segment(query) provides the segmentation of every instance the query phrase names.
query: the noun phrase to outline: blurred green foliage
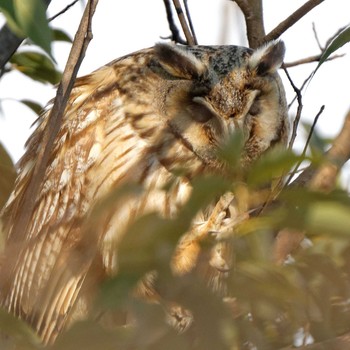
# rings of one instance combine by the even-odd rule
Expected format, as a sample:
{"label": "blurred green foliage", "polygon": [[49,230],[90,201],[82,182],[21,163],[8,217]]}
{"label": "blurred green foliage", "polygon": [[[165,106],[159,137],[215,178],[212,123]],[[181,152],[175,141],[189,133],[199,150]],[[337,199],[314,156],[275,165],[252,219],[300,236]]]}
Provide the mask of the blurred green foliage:
{"label": "blurred green foliage", "polygon": [[[230,182],[219,175],[195,179],[192,197],[175,219],[164,219],[155,214],[144,216],[133,224],[118,250],[120,270],[117,276],[106,281],[101,285],[95,304],[95,309],[111,314],[128,313],[132,320],[130,325],[106,327],[92,319],[77,322],[58,339],[57,343],[50,348],[55,350],[72,349],[207,349],[281,349],[294,343],[297,332],[303,329],[317,342],[325,340],[350,331],[349,297],[350,293],[350,252],[349,227],[350,200],[346,191],[339,188],[328,194],[313,192],[305,188],[287,188],[282,191],[276,203],[268,207],[258,215],[240,223],[223,239],[233,246],[232,268],[226,281],[229,293],[224,300],[208,288],[206,278],[199,268],[183,276],[174,276],[169,268],[171,258],[180,235],[187,230],[194,215],[212,200],[228,190],[235,192],[243,178],[250,179],[246,188],[249,195],[262,190],[261,183],[253,172],[262,172],[264,181],[278,176],[292,168],[299,159],[288,151],[279,150],[269,152],[252,165],[251,169],[234,175]],[[149,303],[134,297],[134,290],[138,282],[147,272],[156,270],[158,274],[156,288],[165,300],[177,303],[190,310],[194,317],[194,324],[185,333],[178,333],[165,322],[166,314],[163,304]],[[290,262],[278,267],[272,260],[272,248],[276,231],[286,227],[305,231],[312,244],[296,252]],[[2,312],[0,319],[2,334],[7,334],[2,343],[10,348],[15,345],[17,349],[39,349],[38,341],[26,325]],[[110,194],[96,209],[95,219],[127,194],[141,189],[130,187]],[[215,238],[210,237],[201,243],[203,258],[207,257]]]}

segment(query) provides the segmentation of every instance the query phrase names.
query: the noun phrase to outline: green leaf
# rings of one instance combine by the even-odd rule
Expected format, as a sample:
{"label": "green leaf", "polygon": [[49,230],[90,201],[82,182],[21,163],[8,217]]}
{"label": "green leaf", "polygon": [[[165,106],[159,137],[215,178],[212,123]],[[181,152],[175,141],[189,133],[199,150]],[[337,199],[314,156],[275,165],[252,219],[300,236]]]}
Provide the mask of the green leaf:
{"label": "green leaf", "polygon": [[28,36],[31,40],[45,51],[51,56],[51,50],[52,32],[48,24],[46,16],[46,9],[42,0],[28,0],[24,1],[20,0],[14,0],[14,4],[16,13],[16,18],[19,25],[22,29],[26,36]]}
{"label": "green leaf", "polygon": [[28,51],[24,51],[26,52],[17,53],[13,55],[10,61],[13,67],[24,74],[33,79],[40,82],[47,83],[55,84],[59,82],[61,78],[61,72],[57,71],[54,65],[50,59],[46,55],[36,52]]}
{"label": "green leaf", "polygon": [[18,36],[30,38],[32,42],[39,46],[51,56],[51,51],[52,31],[49,26],[46,16],[46,8],[42,0],[15,0],[11,1],[7,0],[0,0],[0,8],[2,9],[10,27]]}
{"label": "green leaf", "polygon": [[300,160],[300,157],[296,155],[289,150],[282,149],[276,147],[270,151],[265,154],[254,163],[248,173],[247,183],[253,185],[259,185],[270,182],[286,174],[289,169]]}
{"label": "green leaf", "polygon": [[72,40],[68,34],[62,30],[58,29],[53,29],[53,40],[56,41],[62,41],[72,43]]}
{"label": "green leaf", "polygon": [[2,208],[9,196],[13,188],[15,179],[16,177],[16,173],[14,165],[10,157],[0,142],[0,175],[1,173],[0,180],[0,209]]}
{"label": "green leaf", "polygon": [[16,11],[14,6],[14,2],[11,0],[0,0],[0,9],[4,15],[7,21],[7,23],[9,27],[17,36],[25,38],[25,34],[23,31],[21,27],[18,23],[16,17]]}
{"label": "green leaf", "polygon": [[317,67],[315,71],[316,72],[320,66],[324,63],[331,54],[344,45],[350,41],[350,27],[345,28],[335,39],[334,38],[322,55],[320,59]]}
{"label": "green leaf", "polygon": [[43,106],[38,103],[35,102],[30,100],[19,100],[19,102],[25,105],[29,108],[35,113],[39,116],[43,110]]}
{"label": "green leaf", "polygon": [[307,218],[307,227],[314,232],[318,233],[330,232],[339,234],[349,236],[350,218],[350,205],[344,205],[338,202],[319,202],[315,203],[309,208]]}
{"label": "green leaf", "polygon": [[25,321],[21,320],[5,311],[5,310],[0,309],[0,327],[1,331],[0,342],[0,348],[3,349],[34,350],[38,350],[40,346],[40,342],[38,337],[33,330]]}

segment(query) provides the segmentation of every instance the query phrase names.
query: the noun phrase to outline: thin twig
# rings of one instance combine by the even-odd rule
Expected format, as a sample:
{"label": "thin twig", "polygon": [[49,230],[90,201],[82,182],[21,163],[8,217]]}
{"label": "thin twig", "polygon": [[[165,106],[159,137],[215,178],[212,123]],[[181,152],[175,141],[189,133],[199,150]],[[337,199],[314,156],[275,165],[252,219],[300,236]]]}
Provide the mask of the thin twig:
{"label": "thin twig", "polygon": [[50,119],[42,141],[43,147],[40,148],[35,166],[21,204],[22,208],[19,211],[21,214],[14,223],[11,238],[16,242],[20,241],[29,224],[42,183],[44,179],[45,173],[55,138],[60,128],[61,123],[64,111],[72,88],[79,68],[85,54],[87,46],[92,38],[91,25],[91,20],[99,0],[89,0],[87,4],[77,32],[75,36],[68,60],[60,83],[58,87],[54,103],[49,117]]}
{"label": "thin twig", "polygon": [[300,156],[300,160],[297,163],[294,168],[291,172],[286,182],[286,186],[287,186],[298,171],[299,168],[305,157],[307,149],[310,143],[312,135],[313,135],[316,125],[321,114],[323,113],[325,106],[323,105],[315,117],[310,130],[306,141],[302,152]]}
{"label": "thin twig", "polygon": [[175,43],[186,44],[186,41],[181,38],[179,31],[175,23],[173,16],[170,0],[163,0],[166,11],[167,19],[170,31],[171,31],[171,40],[175,42]]}
{"label": "thin twig", "polygon": [[182,7],[179,0],[173,0],[173,3],[175,8],[177,12],[178,17],[188,45],[192,46],[196,44],[194,39],[192,35],[182,9]]}
{"label": "thin twig", "polygon": [[196,45],[198,45],[198,43],[194,28],[192,21],[191,16],[188,5],[188,1],[186,0],[184,0],[185,12],[186,10],[186,15],[190,28],[195,44]]}
{"label": "thin twig", "polygon": [[302,108],[303,108],[302,101],[302,97],[300,89],[297,88],[291,78],[286,68],[284,66],[283,68],[292,87],[296,94],[298,105],[297,112],[294,120],[291,138],[288,147],[290,149],[292,149],[295,139],[297,135],[297,131],[301,116]]}
{"label": "thin twig", "polygon": [[[323,53],[316,55],[301,59],[296,61],[290,62],[284,64],[284,67],[289,68],[304,64],[310,63],[319,62],[320,59]],[[336,54],[338,55],[334,55],[326,59],[328,60],[325,61],[330,61],[345,56],[345,54]]]}
{"label": "thin twig", "polygon": [[343,166],[350,158],[350,109],[346,117],[341,131],[333,141],[331,148],[327,151],[325,157],[327,161],[319,168],[317,168],[312,164],[305,169],[293,182],[292,185],[301,187],[308,186],[314,189],[328,191],[332,189],[335,183],[337,175]]}
{"label": "thin twig", "polygon": [[318,36],[316,29],[315,23],[313,21],[312,26],[312,27],[315,39],[317,43],[320,50],[323,51],[324,49],[321,44],[319,39]]}
{"label": "thin twig", "polygon": [[268,41],[274,40],[278,38],[288,29],[292,26],[309,12],[315,7],[322,3],[325,0],[310,0],[293,13],[286,19],[283,21],[269,33],[264,37],[264,42],[270,42]]}
{"label": "thin twig", "polygon": [[63,9],[53,16],[49,18],[48,17],[48,22],[51,22],[52,21],[66,12],[80,0],[74,0],[73,2],[69,4]]}
{"label": "thin twig", "polygon": [[[309,81],[310,81],[314,74],[313,70],[309,75],[304,81],[301,86],[298,90],[300,91],[300,94],[302,92]],[[288,106],[288,110],[289,110],[295,101],[296,100],[298,99],[298,95],[296,95],[289,104]]]}
{"label": "thin twig", "polygon": [[327,162],[325,162],[313,177],[310,186],[312,188],[325,191],[330,191],[334,186],[336,182],[336,178],[344,164],[350,159],[350,110],[346,117],[341,131],[338,135],[334,140],[331,148],[327,151],[326,156]]}

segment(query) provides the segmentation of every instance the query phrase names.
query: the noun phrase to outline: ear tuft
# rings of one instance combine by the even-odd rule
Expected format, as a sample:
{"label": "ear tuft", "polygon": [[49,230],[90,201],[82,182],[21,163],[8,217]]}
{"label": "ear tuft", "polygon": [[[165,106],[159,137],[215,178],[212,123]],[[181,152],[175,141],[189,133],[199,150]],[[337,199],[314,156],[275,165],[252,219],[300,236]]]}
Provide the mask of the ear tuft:
{"label": "ear tuft", "polygon": [[285,44],[281,41],[273,41],[261,47],[256,50],[249,59],[249,66],[252,70],[256,70],[257,74],[262,76],[271,73],[275,72],[282,65],[284,57],[285,51]]}
{"label": "ear tuft", "polygon": [[178,78],[189,79],[197,79],[204,75],[206,71],[206,67],[204,63],[195,57],[194,55],[182,48],[173,44],[168,44],[160,43],[155,46],[155,54],[159,61],[161,65],[167,72],[173,76]]}

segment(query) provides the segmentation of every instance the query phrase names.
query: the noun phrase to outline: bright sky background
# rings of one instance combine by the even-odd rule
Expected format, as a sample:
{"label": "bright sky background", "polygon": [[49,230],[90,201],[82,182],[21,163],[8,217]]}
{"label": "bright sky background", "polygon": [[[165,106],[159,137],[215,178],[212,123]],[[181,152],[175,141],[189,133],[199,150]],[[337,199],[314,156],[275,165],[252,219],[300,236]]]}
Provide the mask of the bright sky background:
{"label": "bright sky background", "polygon": [[[84,75],[118,57],[152,45],[170,34],[162,0],[130,0],[124,1],[100,0],[93,21],[93,30],[94,36],[80,70],[79,75]],[[345,115],[350,107],[349,89],[350,71],[350,45],[346,45],[338,52],[347,54],[346,56],[323,65],[309,85],[303,99],[304,106],[302,120],[313,120],[322,105],[327,106],[318,123],[318,129],[324,136],[334,136],[339,130]],[[0,117],[0,139],[16,162],[23,153],[25,141],[32,131],[30,127],[37,116],[26,107],[15,101],[21,99],[29,99],[45,104],[54,95],[54,91],[50,86],[36,83],[17,72],[11,72],[0,79],[0,94],[2,113]],[[320,53],[312,28],[312,23],[315,23],[317,33],[322,45],[340,28],[350,23],[348,0],[326,0],[282,36],[287,48],[285,63]],[[206,45],[228,44],[247,45],[244,34],[245,25],[242,17],[233,2],[228,0],[188,0],[199,44]],[[264,6],[266,31],[268,32],[303,4],[307,0],[264,0]],[[83,7],[79,2],[65,14],[53,22],[53,26],[63,28],[73,37],[80,20]],[[298,87],[317,65],[313,63],[290,69],[289,73]],[[71,46],[66,43],[54,44],[54,55],[60,68],[63,69]],[[53,0],[49,10],[50,16],[58,12],[72,1]],[[287,92],[288,102],[292,99],[293,93],[282,71],[281,73]]]}

